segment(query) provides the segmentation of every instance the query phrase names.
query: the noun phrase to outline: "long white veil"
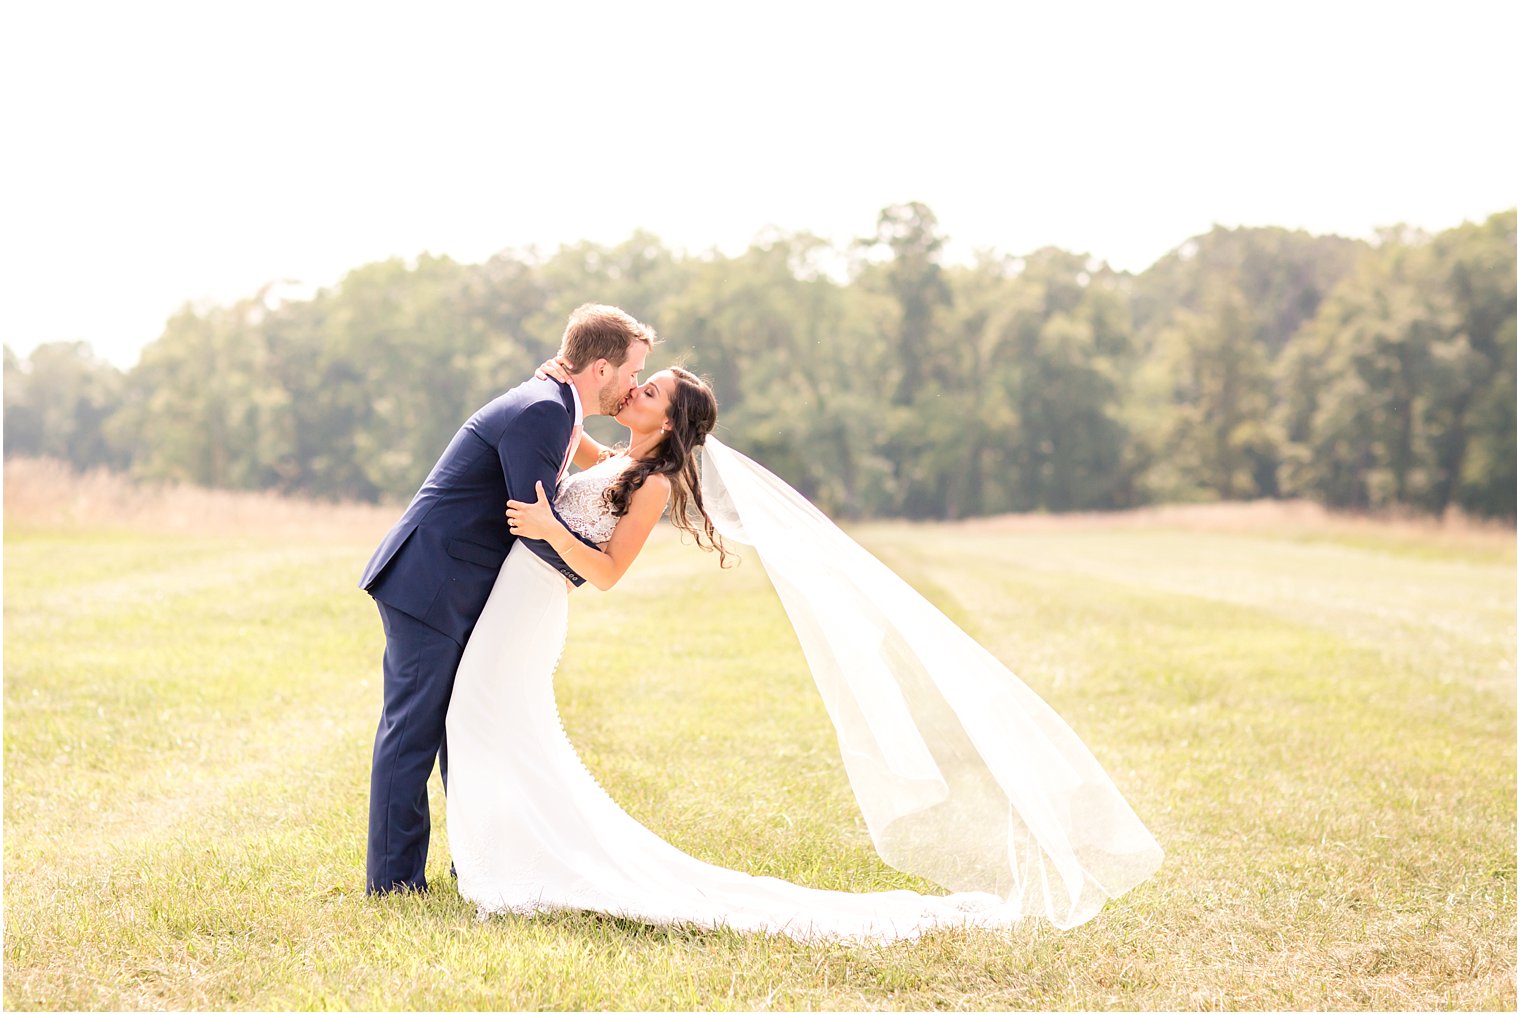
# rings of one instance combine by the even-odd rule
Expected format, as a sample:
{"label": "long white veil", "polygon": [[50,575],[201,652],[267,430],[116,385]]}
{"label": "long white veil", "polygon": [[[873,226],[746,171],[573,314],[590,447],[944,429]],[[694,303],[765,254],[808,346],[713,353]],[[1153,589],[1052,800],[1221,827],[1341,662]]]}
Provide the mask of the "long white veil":
{"label": "long white veil", "polygon": [[846,771],[876,848],[887,863],[956,891],[989,892],[1004,899],[1014,918],[1040,914],[1062,929],[1090,919],[1106,903],[1153,874],[1163,852],[1087,748],[1058,715],[999,661],[793,489],[759,465],[710,436],[705,441],[701,497],[718,533],[755,549],[783,602],[835,729]]}

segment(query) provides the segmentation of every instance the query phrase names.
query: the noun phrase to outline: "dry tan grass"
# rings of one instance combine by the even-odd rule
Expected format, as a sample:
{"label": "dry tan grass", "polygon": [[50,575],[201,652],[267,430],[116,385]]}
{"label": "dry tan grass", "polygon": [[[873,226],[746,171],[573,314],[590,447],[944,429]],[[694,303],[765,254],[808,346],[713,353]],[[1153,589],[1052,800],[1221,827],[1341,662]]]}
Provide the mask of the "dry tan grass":
{"label": "dry tan grass", "polygon": [[4,463],[4,517],[6,527],[13,530],[62,529],[114,529],[194,535],[223,535],[231,533],[275,537],[370,541],[379,539],[400,513],[398,505],[324,502],[264,492],[213,490],[182,484],[147,484],[101,468],[80,474],[65,463],[51,459],[8,457]]}
{"label": "dry tan grass", "polygon": [[[4,466],[4,524],[19,529],[120,527],[134,530],[206,535],[234,532],[279,537],[378,539],[400,514],[400,505],[318,501],[266,492],[214,490],[182,484],[148,484],[102,469],[80,474],[56,459],[6,458]],[[1260,500],[1251,502],[1165,505],[1118,512],[1024,513],[966,520],[959,525],[990,534],[1164,529],[1374,542],[1390,545],[1417,544],[1436,550],[1465,550],[1513,556],[1517,533],[1513,522],[1476,519],[1453,511],[1440,519],[1410,514],[1372,515],[1331,511],[1313,502]]]}

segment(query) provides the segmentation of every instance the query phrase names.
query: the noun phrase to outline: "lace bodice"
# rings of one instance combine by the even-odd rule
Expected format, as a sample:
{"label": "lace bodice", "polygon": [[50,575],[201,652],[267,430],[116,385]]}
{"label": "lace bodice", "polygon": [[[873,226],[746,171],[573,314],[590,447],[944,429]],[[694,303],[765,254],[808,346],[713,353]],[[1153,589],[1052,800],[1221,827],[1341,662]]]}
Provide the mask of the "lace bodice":
{"label": "lace bodice", "polygon": [[573,531],[597,544],[605,543],[610,539],[618,520],[602,497],[609,485],[632,463],[632,459],[619,454],[580,472],[567,476],[560,486],[554,504],[562,519]]}

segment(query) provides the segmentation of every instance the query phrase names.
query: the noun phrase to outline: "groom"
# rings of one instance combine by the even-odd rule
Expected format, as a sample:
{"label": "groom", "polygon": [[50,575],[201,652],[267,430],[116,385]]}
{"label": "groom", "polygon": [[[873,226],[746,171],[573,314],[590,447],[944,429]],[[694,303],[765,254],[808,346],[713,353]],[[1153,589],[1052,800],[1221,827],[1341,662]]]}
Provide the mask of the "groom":
{"label": "groom", "polygon": [[[570,314],[558,358],[570,366],[570,383],[532,378],[485,405],[461,427],[402,516],[372,556],[359,584],[376,599],[387,639],[383,663],[383,707],[373,751],[367,863],[367,891],[424,890],[430,823],[426,784],[436,755],[446,784],[445,718],[461,654],[515,538],[509,532],[504,512],[507,499],[536,500],[535,483],[542,482],[551,500],[579,441],[584,414],[614,414],[633,389],[655,337],[653,331],[616,307],[587,304]],[[584,581],[543,541],[525,540],[527,546],[577,586]]]}

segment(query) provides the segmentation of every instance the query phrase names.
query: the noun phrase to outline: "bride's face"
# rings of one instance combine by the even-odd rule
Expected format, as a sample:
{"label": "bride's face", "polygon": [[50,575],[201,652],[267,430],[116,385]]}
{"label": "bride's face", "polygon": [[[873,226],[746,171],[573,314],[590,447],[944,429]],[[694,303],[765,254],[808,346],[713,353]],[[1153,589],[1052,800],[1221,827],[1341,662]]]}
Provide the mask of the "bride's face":
{"label": "bride's face", "polygon": [[667,370],[658,372],[635,390],[614,418],[635,434],[645,434],[661,429],[668,418],[668,412],[677,382],[674,374]]}

